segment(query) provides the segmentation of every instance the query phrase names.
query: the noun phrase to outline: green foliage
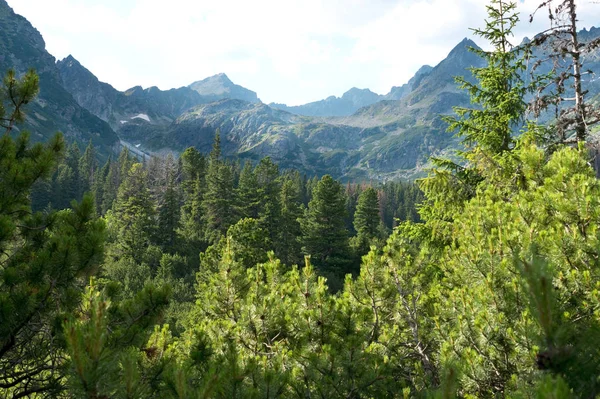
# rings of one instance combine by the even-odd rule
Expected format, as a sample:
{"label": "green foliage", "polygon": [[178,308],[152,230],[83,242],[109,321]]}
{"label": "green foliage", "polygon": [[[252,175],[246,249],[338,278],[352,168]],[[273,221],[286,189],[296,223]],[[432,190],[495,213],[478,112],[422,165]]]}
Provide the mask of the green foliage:
{"label": "green foliage", "polygon": [[258,180],[252,164],[251,162],[246,162],[240,174],[238,188],[237,187],[238,195],[237,193],[238,205],[237,204],[238,212],[242,217],[258,219],[259,215],[259,206],[260,204]]}
{"label": "green foliage", "polygon": [[168,293],[147,285],[134,299],[115,304],[99,291],[93,281],[86,291],[81,309],[76,317],[64,323],[65,337],[72,363],[68,381],[69,392],[74,396],[95,398],[104,397],[141,398],[164,397],[173,397],[162,375],[170,362],[166,349],[169,337],[168,326],[161,330],[157,327],[152,335],[148,327],[154,323],[167,302]]}
{"label": "green foliage", "polygon": [[280,235],[274,246],[276,255],[280,258],[283,263],[287,265],[300,264],[302,260],[301,257],[301,247],[300,238],[302,233],[299,221],[303,214],[303,206],[301,202],[298,184],[289,178],[285,178],[282,183],[279,201],[280,201],[281,217],[279,227]]}
{"label": "green foliage", "polygon": [[380,238],[382,229],[381,230],[380,208],[376,189],[369,187],[361,193],[358,198],[358,202],[354,216],[354,227],[357,233],[356,237],[353,237],[352,244],[358,254],[362,255],[367,253],[371,244],[377,245],[377,239]]}
{"label": "green foliage", "polygon": [[94,180],[96,172],[98,167],[97,162],[95,150],[91,139],[83,155],[79,161],[79,171],[78,175],[81,180],[81,192],[86,193],[91,191],[94,185]]}
{"label": "green foliage", "polygon": [[30,145],[28,133],[23,132],[14,140],[10,135],[11,129],[23,119],[23,110],[19,108],[31,101],[37,90],[37,75],[31,71],[21,81],[17,81],[14,72],[7,73],[0,103],[10,102],[14,105],[12,110],[4,105],[2,111],[6,129],[0,141],[0,386],[7,395],[18,397],[34,395],[55,395],[62,391],[62,343],[57,321],[76,308],[84,284],[82,279],[97,269],[103,253],[104,227],[102,222],[94,219],[93,200],[86,196],[81,204],[73,203],[73,209],[43,214],[31,212],[29,195],[34,184],[41,179],[48,178],[63,154],[64,144],[61,135],[56,135],[49,143]]}
{"label": "green foliage", "polygon": [[233,173],[231,168],[228,164],[221,160],[220,135],[217,133],[213,147],[209,157],[208,167],[206,177],[206,190],[203,197],[202,206],[204,210],[205,236],[206,241],[213,243],[226,233],[227,230],[234,222],[233,204],[235,203]]}
{"label": "green foliage", "polygon": [[132,166],[119,190],[117,200],[114,205],[115,228],[118,235],[114,256],[129,258],[138,263],[142,262],[145,251],[152,241],[155,229],[155,208],[150,198],[150,194],[147,184],[147,175],[141,164],[137,163]]}
{"label": "green foliage", "polygon": [[[454,125],[465,140],[464,165],[445,160],[421,184],[424,194],[410,184],[342,185],[330,177],[307,179],[296,172],[283,172],[268,158],[243,168],[222,159],[219,132],[207,162],[197,150],[187,149],[180,160],[151,158],[145,164],[133,163],[126,152],[100,170],[88,166],[92,148],[81,158],[73,146],[64,162],[56,166],[64,145],[60,138],[48,145],[29,146],[26,134],[15,140],[4,134],[0,146],[0,385],[9,396],[177,398],[286,398],[473,397],[549,398],[594,397],[600,395],[600,183],[588,164],[586,148],[556,148],[551,154],[536,145],[543,129],[529,122],[520,138],[512,132],[523,120],[525,86],[517,77],[524,64],[506,41],[515,22],[514,4],[492,0],[486,28],[478,33],[490,40],[494,49],[484,54],[489,66],[473,70],[476,84],[465,84],[475,103],[473,110],[459,110]],[[57,166],[56,179],[69,191],[77,173],[85,176],[106,213],[96,220],[91,196],[63,211],[31,214],[28,194],[39,177],[49,177]],[[362,256],[360,268],[352,268],[356,253]],[[425,194],[425,201],[417,216],[415,205]],[[105,234],[107,257],[101,265]]]}
{"label": "green foliage", "polygon": [[327,175],[321,179],[313,190],[312,198],[301,222],[303,237],[303,248],[304,253],[311,256],[311,260],[317,268],[339,278],[349,271],[349,267],[351,260],[349,254],[348,234],[345,228],[345,217],[346,211],[344,193],[342,185]]}
{"label": "green foliage", "polygon": [[15,71],[11,69],[6,74],[3,80],[3,85],[0,91],[0,117],[1,125],[5,130],[6,135],[11,134],[15,124],[24,122],[25,118],[23,107],[33,100],[37,95],[39,91],[39,77],[35,71],[31,69],[19,80]]}

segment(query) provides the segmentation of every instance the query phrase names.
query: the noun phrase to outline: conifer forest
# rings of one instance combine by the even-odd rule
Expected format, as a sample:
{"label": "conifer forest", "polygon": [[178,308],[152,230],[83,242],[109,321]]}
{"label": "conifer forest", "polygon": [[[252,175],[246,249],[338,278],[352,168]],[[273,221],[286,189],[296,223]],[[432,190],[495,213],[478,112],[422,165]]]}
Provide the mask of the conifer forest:
{"label": "conifer forest", "polygon": [[[60,133],[40,141],[33,127],[23,128],[46,75],[31,68],[25,75],[6,70],[0,95],[0,392],[3,398],[600,398],[600,190],[597,135],[600,118],[600,98],[589,95],[586,62],[600,48],[600,40],[579,38],[575,0],[545,0],[531,18],[549,26],[528,42],[513,43],[513,30],[520,19],[528,22],[511,0],[490,0],[486,18],[474,32],[487,46],[471,49],[486,62],[471,69],[456,83],[472,103],[440,118],[461,145],[451,156],[433,157],[426,176],[413,181],[336,178],[281,166],[269,156],[246,160],[225,155],[223,133],[216,129],[210,152],[191,146],[178,154],[145,155],[124,147],[107,153],[93,141],[72,140]],[[554,68],[538,69],[535,57],[541,47]]]}

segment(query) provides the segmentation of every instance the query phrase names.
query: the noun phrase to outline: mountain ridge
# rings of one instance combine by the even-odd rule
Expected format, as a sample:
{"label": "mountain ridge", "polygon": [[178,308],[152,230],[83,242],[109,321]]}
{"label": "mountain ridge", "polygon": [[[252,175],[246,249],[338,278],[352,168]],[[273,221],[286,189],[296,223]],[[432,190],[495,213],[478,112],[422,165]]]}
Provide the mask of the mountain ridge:
{"label": "mountain ridge", "polygon": [[[102,146],[105,153],[121,140],[126,146],[150,153],[179,152],[191,145],[206,153],[210,151],[216,131],[220,129],[224,156],[255,161],[269,155],[284,168],[296,168],[312,175],[330,174],[343,180],[382,180],[419,177],[426,173],[430,155],[443,156],[458,148],[459,140],[447,131],[441,115],[452,114],[455,106],[470,106],[470,95],[457,87],[454,77],[458,75],[473,82],[469,68],[485,66],[483,60],[468,48],[479,48],[472,40],[466,38],[456,45],[438,65],[421,67],[406,84],[392,87],[388,94],[380,95],[368,89],[352,88],[339,97],[331,96],[324,100],[296,107],[312,106],[318,115],[302,115],[296,108],[262,103],[255,92],[233,83],[223,72],[178,88],[163,91],[154,86],[145,89],[137,85],[123,92],[101,81],[72,55],[58,61],[45,51],[43,38],[23,17],[17,16],[0,0],[0,66],[16,68],[22,72],[25,66],[37,67],[43,87],[37,103],[33,105],[27,121],[40,140],[44,139],[49,126],[64,129],[67,136],[81,142],[91,139]],[[600,51],[588,56],[595,70],[600,71]],[[599,97],[600,81],[591,87],[590,95]],[[583,34],[591,37],[600,37],[600,29],[594,28]],[[7,35],[11,30],[20,34]],[[44,119],[48,126],[41,126]]]}
{"label": "mountain ridge", "polygon": [[67,139],[76,141],[83,145],[87,144],[90,140],[97,146],[100,153],[105,156],[115,150],[118,145],[118,137],[108,124],[80,105],[62,85],[60,75],[55,63],[55,58],[46,51],[45,42],[40,32],[36,29],[23,17],[15,13],[11,7],[4,1],[0,0],[0,70],[4,71],[13,68],[19,77],[31,68],[35,69],[40,78],[40,92],[36,99],[26,107],[26,119],[22,128],[29,130],[33,141],[44,141],[60,130]]}

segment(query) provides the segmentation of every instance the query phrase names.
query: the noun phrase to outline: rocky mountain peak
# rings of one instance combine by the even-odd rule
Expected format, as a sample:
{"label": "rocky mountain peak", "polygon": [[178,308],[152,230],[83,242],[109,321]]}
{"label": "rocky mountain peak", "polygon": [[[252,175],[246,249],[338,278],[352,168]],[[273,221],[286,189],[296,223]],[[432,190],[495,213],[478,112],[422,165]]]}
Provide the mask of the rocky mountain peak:
{"label": "rocky mountain peak", "polygon": [[470,48],[480,49],[480,48],[475,42],[468,38],[465,38],[451,50],[448,56],[448,58],[452,58],[454,56],[465,54],[466,52],[470,52]]}
{"label": "rocky mountain peak", "polygon": [[238,99],[251,102],[260,102],[255,92],[233,83],[225,73],[220,73],[193,83],[188,86],[191,89],[195,91],[202,96],[214,101],[226,98]]}
{"label": "rocky mountain peak", "polygon": [[353,87],[342,95],[342,99],[350,102],[356,107],[360,107],[368,105],[378,101],[380,96],[368,89],[361,89]]}

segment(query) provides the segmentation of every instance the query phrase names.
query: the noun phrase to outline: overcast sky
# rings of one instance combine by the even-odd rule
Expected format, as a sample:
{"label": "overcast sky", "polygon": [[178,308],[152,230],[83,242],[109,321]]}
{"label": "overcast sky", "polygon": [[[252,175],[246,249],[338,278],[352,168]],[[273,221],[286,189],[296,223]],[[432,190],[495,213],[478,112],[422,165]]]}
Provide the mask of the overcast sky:
{"label": "overcast sky", "polygon": [[[136,85],[166,89],[183,86],[223,71],[234,82],[257,92],[263,102],[278,102],[295,105],[317,100],[333,95],[339,96],[351,87],[368,88],[380,94],[388,93],[392,86],[404,84],[422,64],[436,65],[463,38],[470,35],[469,27],[482,27],[486,0],[51,0],[7,0],[16,12],[26,17],[43,35],[49,52],[60,60],[70,53],[99,78],[122,91]],[[578,0],[581,28],[600,24],[600,5],[590,0]],[[531,26],[525,21],[518,30],[516,42],[547,25],[541,14],[537,26]],[[531,10],[540,0],[521,0],[519,5],[527,21]]]}

